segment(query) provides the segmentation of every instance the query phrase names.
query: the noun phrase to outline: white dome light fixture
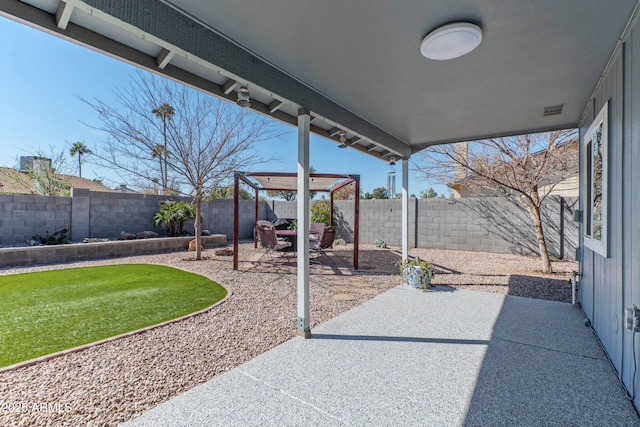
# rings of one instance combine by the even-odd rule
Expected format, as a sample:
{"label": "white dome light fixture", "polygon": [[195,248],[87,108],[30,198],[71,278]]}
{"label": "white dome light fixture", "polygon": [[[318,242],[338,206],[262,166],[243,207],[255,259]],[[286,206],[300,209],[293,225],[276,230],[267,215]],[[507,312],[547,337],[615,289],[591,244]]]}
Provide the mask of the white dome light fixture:
{"label": "white dome light fixture", "polygon": [[422,55],[428,59],[437,60],[447,60],[457,58],[466,55],[478,47],[482,40],[482,29],[478,26],[474,24],[465,22],[454,22],[442,26],[432,31],[423,39],[420,49]]}

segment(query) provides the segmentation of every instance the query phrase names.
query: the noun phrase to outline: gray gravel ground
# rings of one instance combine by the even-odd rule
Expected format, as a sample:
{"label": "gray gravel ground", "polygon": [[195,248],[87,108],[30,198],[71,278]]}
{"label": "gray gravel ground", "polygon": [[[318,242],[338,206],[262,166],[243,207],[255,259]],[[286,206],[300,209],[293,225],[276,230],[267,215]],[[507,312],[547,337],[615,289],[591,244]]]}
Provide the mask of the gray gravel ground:
{"label": "gray gravel ground", "polygon": [[[16,370],[0,373],[0,426],[70,425],[114,425],[132,418],[162,402],[246,361],[294,336],[296,328],[296,276],[293,268],[268,273],[258,269],[232,271],[232,257],[217,257],[211,249],[203,253],[211,259],[193,262],[193,254],[185,252],[0,270],[0,275],[73,267],[122,263],[151,263],[172,266],[204,275],[223,285],[233,294],[227,301],[207,312],[185,320]],[[578,267],[576,262],[554,262],[555,275],[537,273],[539,259],[519,256],[437,250],[412,249],[411,254],[436,263],[435,284],[484,291],[570,302],[569,273]],[[395,264],[400,258],[398,250],[362,245],[360,253],[360,269],[354,272],[342,270],[343,275],[313,274],[310,282],[312,327],[334,317],[400,283]],[[351,265],[351,245],[334,248],[333,256]],[[261,251],[248,242],[240,246],[240,260],[248,260]]]}

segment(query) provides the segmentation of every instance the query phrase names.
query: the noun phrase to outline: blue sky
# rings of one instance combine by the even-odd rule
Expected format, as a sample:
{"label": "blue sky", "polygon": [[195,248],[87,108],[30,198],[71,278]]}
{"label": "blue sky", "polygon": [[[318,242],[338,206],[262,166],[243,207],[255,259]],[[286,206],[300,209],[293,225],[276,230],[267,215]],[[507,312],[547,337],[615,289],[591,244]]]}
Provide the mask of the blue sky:
{"label": "blue sky", "polygon": [[[19,23],[0,17],[0,46],[2,58],[0,65],[0,166],[17,166],[17,157],[42,152],[47,154],[52,150],[67,153],[72,142],[84,141],[90,148],[100,141],[100,135],[82,123],[97,123],[95,111],[77,98],[98,99],[108,103],[113,99],[113,89],[126,85],[135,72],[135,67]],[[343,173],[360,174],[363,192],[371,191],[376,187],[386,187],[389,164],[352,149],[339,150],[336,143],[311,135],[310,164],[320,173]],[[283,134],[283,138],[262,144],[265,158],[275,157],[282,160],[255,166],[254,171],[295,171],[297,162],[296,128],[273,121],[278,133]],[[123,181],[111,171],[83,163],[83,177],[91,179],[98,177],[106,178],[114,184],[119,184]],[[431,186],[441,194],[447,187],[426,183],[415,173],[410,173],[410,194],[417,194]],[[396,167],[396,190],[400,192],[400,163]],[[74,159],[67,159],[71,165]]]}

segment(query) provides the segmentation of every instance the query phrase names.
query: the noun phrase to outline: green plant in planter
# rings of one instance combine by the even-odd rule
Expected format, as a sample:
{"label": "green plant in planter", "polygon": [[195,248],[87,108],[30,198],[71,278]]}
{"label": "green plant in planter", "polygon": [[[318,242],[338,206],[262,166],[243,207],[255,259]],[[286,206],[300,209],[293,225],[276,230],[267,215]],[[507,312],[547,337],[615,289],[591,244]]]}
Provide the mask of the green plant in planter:
{"label": "green plant in planter", "polygon": [[288,225],[288,230],[297,230],[297,221],[294,221],[292,222]]}
{"label": "green plant in planter", "polygon": [[396,264],[399,269],[400,274],[403,280],[404,280],[411,286],[418,289],[425,290],[431,287],[431,281],[434,274],[432,262],[423,261],[418,258],[407,258],[400,261]]}

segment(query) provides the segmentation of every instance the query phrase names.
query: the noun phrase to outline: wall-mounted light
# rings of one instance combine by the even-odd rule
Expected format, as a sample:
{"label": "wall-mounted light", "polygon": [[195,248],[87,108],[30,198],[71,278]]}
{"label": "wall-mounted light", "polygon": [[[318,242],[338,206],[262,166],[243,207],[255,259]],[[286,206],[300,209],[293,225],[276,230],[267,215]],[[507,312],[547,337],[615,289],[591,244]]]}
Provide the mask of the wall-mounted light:
{"label": "wall-mounted light", "polygon": [[337,147],[340,148],[345,148],[347,147],[346,142],[346,131],[344,130],[340,130],[340,140],[341,144]]}
{"label": "wall-mounted light", "polygon": [[482,29],[478,26],[474,24],[466,22],[454,22],[439,27],[432,31],[423,39],[420,49],[422,55],[428,59],[437,60],[447,60],[457,58],[465,55],[477,48],[482,40]]}
{"label": "wall-mounted light", "polygon": [[395,166],[396,162],[396,158],[392,156],[389,160],[389,164],[391,167]]}
{"label": "wall-mounted light", "polygon": [[250,99],[250,93],[247,85],[242,85],[244,86],[241,86],[237,93],[237,105],[243,108],[247,108],[251,106]]}

